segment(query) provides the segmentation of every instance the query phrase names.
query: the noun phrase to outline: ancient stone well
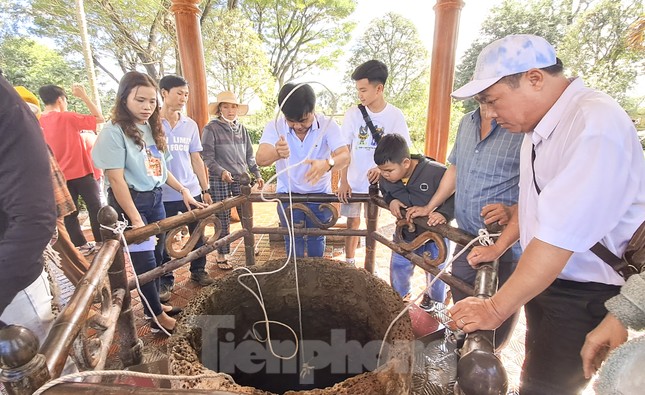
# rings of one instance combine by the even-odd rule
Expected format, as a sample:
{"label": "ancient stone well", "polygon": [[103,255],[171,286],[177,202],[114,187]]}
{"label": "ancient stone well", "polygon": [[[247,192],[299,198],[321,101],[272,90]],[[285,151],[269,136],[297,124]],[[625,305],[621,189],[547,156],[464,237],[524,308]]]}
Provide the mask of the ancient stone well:
{"label": "ancient stone well", "polygon": [[[298,272],[302,310],[303,341],[299,346],[297,356],[289,359],[279,359],[270,355],[268,344],[256,340],[251,333],[255,321],[263,321],[263,313],[256,298],[237,282],[240,271],[233,272],[206,289],[187,306],[178,323],[177,332],[169,339],[170,372],[177,375],[223,372],[232,375],[235,384],[223,379],[210,379],[176,382],[176,388],[202,388],[249,394],[407,394],[410,390],[412,358],[412,334],[409,316],[405,315],[397,321],[389,333],[379,367],[375,369],[381,342],[390,323],[404,307],[402,301],[386,283],[365,271],[345,266],[336,261],[321,259],[298,259]],[[294,266],[291,262],[287,267],[278,273],[257,277],[266,306],[269,319],[287,324],[300,336]],[[293,354],[296,348],[292,334],[283,327],[271,325],[271,336],[276,353],[285,357]],[[272,271],[282,266],[283,261],[271,261],[251,268],[254,273]],[[263,337],[267,335],[262,322],[254,327]],[[250,277],[243,282],[252,288],[257,289]],[[302,366],[312,366],[309,371]]]}

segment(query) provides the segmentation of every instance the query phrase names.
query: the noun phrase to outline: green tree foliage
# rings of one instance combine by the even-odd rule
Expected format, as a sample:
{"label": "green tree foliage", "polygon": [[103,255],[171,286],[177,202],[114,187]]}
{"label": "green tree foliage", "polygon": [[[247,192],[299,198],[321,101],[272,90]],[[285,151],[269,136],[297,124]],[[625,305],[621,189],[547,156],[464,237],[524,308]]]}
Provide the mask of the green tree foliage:
{"label": "green tree foliage", "polygon": [[[559,43],[558,50],[562,59],[570,74],[582,77],[588,85],[603,91],[610,95],[623,104],[626,104],[626,93],[634,83],[639,72],[643,72],[645,50],[629,47],[627,39],[630,25],[643,13],[643,7],[641,1],[634,1],[626,4],[613,0],[603,0],[594,7],[582,14],[569,28],[567,33]],[[584,40],[579,39],[584,36]]]}
{"label": "green tree foliage", "polygon": [[349,40],[355,24],[344,20],[355,10],[356,0],[243,0],[240,5],[243,12],[252,23],[254,29],[260,38],[268,55],[271,73],[280,86],[287,81],[304,75],[315,68],[328,69],[338,60],[342,53],[342,48]]}
{"label": "green tree foliage", "polygon": [[370,59],[379,59],[388,66],[389,75],[385,90],[387,100],[402,110],[406,118],[416,150],[422,152],[425,132],[429,77],[429,55],[420,38],[418,32],[412,22],[398,14],[389,13],[371,22],[369,27],[351,50],[347,73],[345,79],[348,83],[347,95],[351,97],[354,103],[356,95],[354,84],[350,76],[356,66]]}
{"label": "green tree foliage", "polygon": [[[85,9],[89,33],[92,38],[92,50],[94,54],[94,63],[113,79],[118,80],[118,76],[111,75],[110,65],[117,64],[123,73],[132,70],[143,70],[157,81],[164,74],[166,69],[174,67],[176,58],[176,44],[174,20],[169,10],[171,0],[150,0],[146,1],[124,0],[94,0],[85,4]],[[75,13],[75,0],[31,0],[14,9],[15,14],[29,15],[33,20],[33,33],[53,39],[59,47],[67,53],[82,53],[80,35]]]}
{"label": "green tree foliage", "polygon": [[247,19],[242,16],[239,10],[220,9],[210,13],[208,24],[209,28],[204,30],[203,35],[204,49],[208,75],[213,84],[209,85],[209,93],[213,96],[224,90],[234,92],[242,102],[247,102],[257,95],[265,85],[274,85],[274,81],[269,71],[268,60],[262,49],[260,40]]}
{"label": "green tree foliage", "polygon": [[[0,65],[7,80],[15,86],[22,85],[37,95],[38,88],[49,83],[60,86],[67,91],[69,110],[86,114],[87,109],[81,100],[71,95],[71,84],[86,80],[82,64],[78,61],[67,59],[62,53],[32,39],[18,36],[0,39]],[[100,98],[103,108],[103,112],[107,113],[113,103],[115,93],[113,89],[105,89]],[[90,88],[85,84],[86,91]]]}
{"label": "green tree foliage", "polygon": [[[628,27],[643,13],[642,0],[609,1],[601,0],[506,0],[499,6],[492,9],[490,16],[482,25],[480,36],[466,52],[457,68],[455,79],[455,87],[462,86],[472,78],[477,56],[486,45],[495,40],[510,34],[535,34],[543,37],[553,44],[568,70],[584,77],[588,85],[607,91],[619,100],[624,99],[626,87],[630,86],[635,80],[636,74],[634,70],[640,68],[642,73],[642,63],[634,62],[634,52],[626,49],[625,41],[628,34]],[[474,109],[477,105],[470,100],[465,102],[466,112]],[[608,69],[613,71],[612,82],[608,81]],[[600,80],[609,83],[599,84]],[[613,85],[610,89],[606,89],[608,85]]]}
{"label": "green tree foliage", "polygon": [[70,89],[72,84],[82,75],[83,71],[81,65],[66,61],[60,53],[29,38],[15,37],[17,38],[6,38],[0,42],[0,65],[7,80],[15,86],[22,85],[36,94],[40,87],[47,84],[55,84]]}

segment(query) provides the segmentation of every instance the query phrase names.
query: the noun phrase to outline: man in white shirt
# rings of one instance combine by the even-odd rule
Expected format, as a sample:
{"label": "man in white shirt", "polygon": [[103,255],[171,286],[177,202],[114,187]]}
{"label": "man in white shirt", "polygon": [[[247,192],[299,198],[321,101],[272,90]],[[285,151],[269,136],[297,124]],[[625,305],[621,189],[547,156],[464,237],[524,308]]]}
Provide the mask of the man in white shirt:
{"label": "man in white shirt", "polygon": [[[283,116],[274,121],[270,121],[264,129],[256,155],[256,163],[261,166],[268,166],[276,162],[277,178],[277,192],[298,194],[319,193],[331,193],[331,177],[330,172],[332,168],[344,169],[349,162],[348,144],[341,134],[338,126],[331,118],[315,113],[315,93],[309,84],[299,84],[287,83],[280,90],[278,98]],[[325,246],[325,236],[306,236],[296,236],[294,244],[296,257],[305,256],[305,249],[309,257],[323,257]],[[300,210],[293,210],[293,220],[295,224],[303,223],[305,228],[316,227],[314,222]],[[306,203],[320,221],[328,222],[331,216],[330,210],[319,210],[320,203]],[[279,206],[278,211],[282,227],[286,226],[287,221]],[[287,252],[291,250],[291,239],[285,235],[285,245]],[[290,213],[286,211],[286,216],[290,218]],[[282,205],[285,210],[288,203]]]}
{"label": "man in white shirt", "polygon": [[[520,159],[520,194],[517,212],[493,247],[475,247],[468,257],[470,265],[491,261],[498,257],[519,238],[523,251],[516,270],[491,299],[466,298],[450,310],[454,322],[466,332],[495,328],[524,304],[527,321],[526,354],[521,381],[521,394],[576,394],[589,382],[584,374],[580,353],[586,334],[602,321],[607,313],[604,302],[619,292],[624,279],[589,249],[599,242],[616,255],[621,256],[631,236],[645,218],[645,161],[633,124],[623,109],[609,96],[585,87],[580,79],[569,79],[564,76],[562,63],[556,57],[554,48],[543,38],[531,35],[511,35],[490,44],[479,55],[473,80],[452,94],[459,99],[471,97],[486,105],[486,111],[498,124],[512,132],[525,133]],[[616,331],[616,339],[626,339],[625,328]]]}

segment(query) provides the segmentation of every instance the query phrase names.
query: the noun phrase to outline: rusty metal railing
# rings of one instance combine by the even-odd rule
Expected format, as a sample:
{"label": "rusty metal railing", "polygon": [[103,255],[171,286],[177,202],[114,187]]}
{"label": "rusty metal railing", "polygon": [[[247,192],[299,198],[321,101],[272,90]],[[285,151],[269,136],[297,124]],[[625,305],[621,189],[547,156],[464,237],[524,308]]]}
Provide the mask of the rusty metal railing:
{"label": "rusty metal railing", "polygon": [[[59,377],[69,354],[73,354],[81,370],[99,370],[104,368],[110,346],[116,339],[119,347],[119,356],[125,367],[141,363],[143,344],[137,335],[131,305],[130,290],[135,287],[134,279],[127,276],[121,234],[109,230],[117,228],[117,214],[111,207],[104,207],[99,214],[99,221],[103,226],[102,233],[105,243],[93,260],[92,264],[79,283],[69,303],[57,320],[44,343],[38,351],[37,340],[29,331],[13,326],[0,330],[0,379],[10,394],[30,394],[51,379]],[[288,234],[287,227],[256,227],[253,221],[253,203],[264,201],[259,194],[252,194],[248,179],[242,178],[241,195],[169,218],[123,233],[126,243],[142,241],[153,235],[168,232],[171,236],[187,224],[198,221],[197,229],[184,246],[176,250],[171,237],[165,246],[173,260],[138,276],[139,283],[146,283],[211,252],[220,246],[243,238],[247,266],[255,263],[254,246],[256,234]],[[378,232],[378,207],[389,209],[374,186],[368,194],[355,194],[349,201],[366,203],[367,207],[367,229],[329,229],[337,224],[338,213],[331,203],[338,201],[335,195],[319,194],[301,195],[265,194],[264,199],[275,199],[283,203],[291,202],[291,208],[303,210],[310,219],[318,218],[303,203],[316,202],[332,212],[331,220],[323,223],[319,221],[318,228],[304,228],[296,224],[293,228],[294,235],[326,235],[361,236],[366,238],[365,269],[373,273],[377,241],[410,260],[414,264],[434,275],[439,275],[440,270],[429,257],[415,254],[412,246],[425,240],[413,241],[409,246],[395,242]],[[413,221],[414,225],[434,234],[426,237],[445,237],[461,245],[467,245],[474,237],[448,225],[428,227],[424,219],[418,218]],[[52,388],[46,393],[116,393],[128,393],[129,389],[118,389],[105,384],[69,383]],[[242,229],[220,239],[221,226],[214,213],[240,206]],[[443,272],[439,277],[450,286],[472,295],[474,291],[472,286]],[[192,250],[198,238],[203,238],[206,225],[214,225],[214,232],[202,247]],[[478,284],[478,292],[492,295],[490,280],[483,291]],[[156,389],[155,393],[172,393],[172,391]],[[182,390],[194,394],[203,392]]]}

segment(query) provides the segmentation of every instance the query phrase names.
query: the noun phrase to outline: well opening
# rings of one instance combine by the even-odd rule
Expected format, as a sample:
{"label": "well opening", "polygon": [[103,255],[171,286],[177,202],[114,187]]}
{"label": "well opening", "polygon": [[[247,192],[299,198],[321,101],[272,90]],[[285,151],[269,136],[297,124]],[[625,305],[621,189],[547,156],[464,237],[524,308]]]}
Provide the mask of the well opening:
{"label": "well opening", "polygon": [[[388,336],[380,367],[375,370],[380,346],[389,324],[404,307],[402,301],[386,283],[365,271],[345,266],[336,261],[321,259],[298,259],[298,277],[300,286],[303,342],[300,336],[297,299],[295,289],[295,273],[292,263],[280,273],[257,277],[266,306],[269,320],[284,322],[295,331],[300,342],[297,356],[289,359],[279,359],[271,355],[268,344],[257,341],[251,334],[255,321],[263,321],[263,313],[256,299],[238,283],[237,278],[241,272],[234,272],[207,288],[189,304],[178,324],[178,330],[169,341],[170,369],[173,374],[195,374],[210,371],[223,372],[231,375],[236,383],[208,380],[179,383],[178,387],[220,389],[252,394],[314,393],[319,394],[333,393],[408,394],[410,389],[412,357],[412,333],[409,318],[407,314],[396,322]],[[294,336],[286,329],[277,325],[270,325],[272,343],[275,353],[287,357],[295,352]],[[284,261],[271,261],[252,268],[254,272],[275,270],[282,265]],[[255,326],[261,337],[266,335],[264,323]],[[256,290],[251,278],[246,278],[244,283]],[[303,361],[312,369],[303,371]]]}

